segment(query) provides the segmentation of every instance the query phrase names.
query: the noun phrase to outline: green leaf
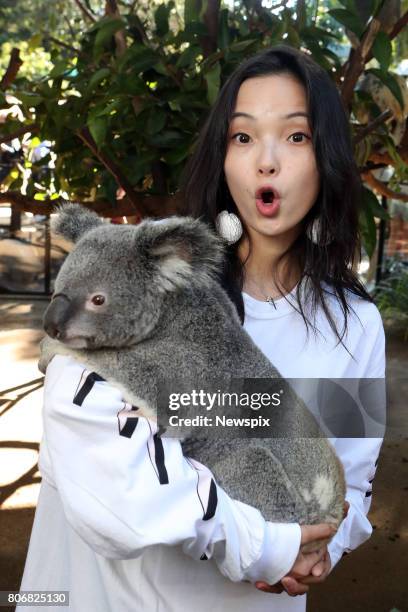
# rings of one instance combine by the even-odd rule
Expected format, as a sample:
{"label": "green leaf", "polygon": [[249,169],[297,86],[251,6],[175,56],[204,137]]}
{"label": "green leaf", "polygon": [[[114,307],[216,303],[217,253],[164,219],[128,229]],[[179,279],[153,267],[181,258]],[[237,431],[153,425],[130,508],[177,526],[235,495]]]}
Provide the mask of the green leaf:
{"label": "green leaf", "polygon": [[204,36],[209,34],[206,27],[204,24],[197,21],[191,21],[193,22],[186,23],[185,27],[184,32],[180,32],[180,41],[190,42],[192,40],[191,36]]}
{"label": "green leaf", "polygon": [[199,21],[199,15],[200,13],[197,0],[184,0],[184,20],[185,24],[187,24],[195,21]]}
{"label": "green leaf", "polygon": [[339,0],[342,5],[351,12],[355,12],[355,7],[354,0]]}
{"label": "green leaf", "polygon": [[156,26],[156,32],[158,36],[165,36],[169,30],[169,22],[168,24],[170,10],[174,7],[172,2],[168,4],[160,4],[154,14],[154,18]]}
{"label": "green leaf", "polygon": [[381,68],[385,73],[388,69],[391,61],[392,53],[392,48],[390,40],[386,33],[381,31],[377,35],[374,42],[372,49],[373,55],[377,59],[381,66]]}
{"label": "green leaf", "polygon": [[182,137],[182,133],[174,130],[168,130],[154,135],[148,139],[150,143],[154,146],[161,147],[170,147],[178,144]]}
{"label": "green leaf", "polygon": [[49,74],[49,78],[54,78],[62,76],[67,70],[68,68],[68,64],[66,60],[62,60],[55,64],[53,68]]}
{"label": "green leaf", "polygon": [[175,100],[170,100],[168,103],[168,104],[170,108],[173,112],[181,112],[182,109],[181,108],[179,101]]}
{"label": "green leaf", "polygon": [[365,210],[361,212],[359,220],[360,224],[360,230],[363,244],[369,258],[370,258],[374,252],[376,244],[376,227],[374,219],[370,212]]}
{"label": "green leaf", "polygon": [[135,56],[131,62],[130,66],[133,73],[141,73],[151,68],[157,64],[159,58],[157,54],[151,49],[145,49],[139,53]]}
{"label": "green leaf", "polygon": [[84,94],[85,96],[90,94],[103,80],[111,74],[111,70],[107,68],[101,68],[94,73],[91,78],[88,85],[85,90]]}
{"label": "green leaf", "polygon": [[207,84],[207,98],[210,105],[214,103],[219,91],[220,86],[220,82],[221,68],[219,62],[218,62],[203,76]]}
{"label": "green leaf", "polygon": [[105,140],[107,131],[107,119],[103,117],[96,116],[89,119],[87,123],[89,129],[91,134],[95,141],[99,149],[102,146]]}
{"label": "green leaf", "polygon": [[248,48],[248,47],[256,42],[254,39],[250,39],[252,40],[246,40],[235,43],[234,42],[231,46],[230,44],[229,50],[235,52],[240,52]]}
{"label": "green leaf", "polygon": [[364,27],[359,18],[348,10],[344,9],[332,9],[327,12],[337,21],[356,34],[360,38],[364,31]]}
{"label": "green leaf", "polygon": [[164,127],[166,123],[167,116],[165,111],[159,108],[155,107],[151,111],[147,123],[146,130],[149,135],[153,135],[161,131]]}
{"label": "green leaf", "polygon": [[106,43],[110,41],[111,37],[118,31],[124,28],[126,23],[121,19],[113,18],[105,21],[98,31],[95,37],[94,46],[94,55],[99,55]]}
{"label": "green leaf", "polygon": [[367,188],[363,186],[363,198],[365,204],[371,212],[374,217],[385,220],[389,220],[389,213],[382,207],[377,198],[372,191]]}
{"label": "green leaf", "polygon": [[228,47],[230,42],[230,35],[228,23],[228,17],[229,13],[228,9],[223,9],[220,13],[219,19],[218,36],[218,46],[220,49],[224,49]]}
{"label": "green leaf", "polygon": [[28,41],[28,50],[32,52],[33,51],[42,45],[42,34],[38,33],[30,37]]}
{"label": "green leaf", "polygon": [[188,156],[189,152],[189,146],[185,144],[181,146],[173,149],[164,156],[164,161],[170,165],[176,165],[180,163]]}
{"label": "green leaf", "polygon": [[391,92],[397,100],[400,105],[401,109],[404,109],[404,102],[400,86],[398,82],[390,72],[384,72],[379,69],[371,68],[366,71],[368,73],[372,73],[380,79],[384,85],[386,85]]}
{"label": "green leaf", "polygon": [[43,100],[43,97],[39,95],[27,92],[16,92],[18,99],[26,106],[36,106],[40,104]]}
{"label": "green leaf", "polygon": [[193,64],[197,56],[202,53],[202,48],[196,45],[190,44],[190,46],[185,49],[181,54],[178,59],[176,63],[176,68],[183,68]]}

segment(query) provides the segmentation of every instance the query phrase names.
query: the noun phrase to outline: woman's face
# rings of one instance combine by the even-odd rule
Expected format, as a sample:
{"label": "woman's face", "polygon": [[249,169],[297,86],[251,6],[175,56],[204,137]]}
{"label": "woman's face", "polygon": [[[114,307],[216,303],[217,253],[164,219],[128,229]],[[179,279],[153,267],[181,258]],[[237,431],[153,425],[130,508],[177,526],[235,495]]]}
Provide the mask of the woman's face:
{"label": "woman's face", "polygon": [[[312,207],[319,193],[319,178],[307,115],[307,103],[304,87],[291,75],[281,74],[252,78],[244,81],[239,90],[235,108],[229,129],[224,171],[230,193],[251,236],[255,238],[257,234],[272,237],[285,237],[295,239],[299,231],[301,221]],[[274,190],[273,196],[268,190]]]}

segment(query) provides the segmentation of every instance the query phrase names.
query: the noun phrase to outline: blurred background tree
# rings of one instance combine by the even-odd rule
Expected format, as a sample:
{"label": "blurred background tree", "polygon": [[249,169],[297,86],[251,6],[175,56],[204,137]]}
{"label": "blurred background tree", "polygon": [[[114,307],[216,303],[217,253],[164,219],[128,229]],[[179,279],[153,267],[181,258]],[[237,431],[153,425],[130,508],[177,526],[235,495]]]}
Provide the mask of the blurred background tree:
{"label": "blurred background tree", "polygon": [[[0,142],[16,150],[17,162],[2,166],[0,202],[11,202],[14,209],[48,214],[57,200],[67,198],[81,202],[106,215],[161,216],[184,210],[178,191],[181,171],[195,144],[197,134],[223,82],[241,61],[262,49],[283,42],[310,53],[337,84],[349,116],[357,163],[365,184],[361,226],[366,252],[372,255],[376,241],[376,219],[388,217],[374,193],[408,202],[408,195],[399,188],[407,180],[408,138],[407,124],[408,94],[406,79],[396,73],[407,53],[408,0],[275,1],[247,0],[241,2],[214,0],[183,0],[163,2],[147,0],[76,0],[64,1],[28,0],[23,3],[0,0],[0,19],[7,27],[2,28],[0,67],[3,75],[0,85]],[[385,167],[391,170],[386,182],[378,178]]]}

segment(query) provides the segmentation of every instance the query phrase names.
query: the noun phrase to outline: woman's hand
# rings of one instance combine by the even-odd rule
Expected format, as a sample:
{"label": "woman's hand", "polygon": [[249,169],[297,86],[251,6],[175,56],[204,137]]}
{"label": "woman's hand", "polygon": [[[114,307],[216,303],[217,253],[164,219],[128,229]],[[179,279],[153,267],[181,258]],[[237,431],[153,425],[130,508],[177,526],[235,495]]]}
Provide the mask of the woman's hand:
{"label": "woman's hand", "polygon": [[323,560],[327,553],[327,546],[325,545],[315,551],[306,553],[302,552],[302,546],[311,542],[318,540],[326,540],[334,535],[336,531],[332,525],[326,524],[318,525],[301,525],[301,543],[298,555],[293,566],[288,574],[278,583],[274,585],[269,585],[265,582],[259,581],[255,583],[256,588],[266,592],[276,593],[280,593],[284,590],[290,589],[289,595],[296,595],[305,593],[310,589],[308,585],[301,584],[299,580],[310,576],[313,568]]}
{"label": "woman's hand", "polygon": [[[306,593],[309,589],[308,585],[320,583],[324,581],[330,572],[331,568],[331,559],[326,545],[314,553],[302,553],[302,545],[317,539],[324,539],[333,535],[333,531],[327,536],[322,535],[319,528],[320,535],[313,537],[313,532],[309,530],[311,526],[301,526],[302,535],[299,553],[294,565],[288,574],[281,579],[282,580],[273,586],[261,581],[255,583],[256,588],[266,592],[277,593],[281,593],[284,589],[291,596],[300,595]],[[350,506],[349,502],[344,501],[343,520],[346,518]],[[308,574],[298,575],[305,572],[309,566],[310,570]],[[329,527],[326,525],[317,525],[316,528]],[[315,558],[315,562],[313,565],[313,554],[319,559]]]}

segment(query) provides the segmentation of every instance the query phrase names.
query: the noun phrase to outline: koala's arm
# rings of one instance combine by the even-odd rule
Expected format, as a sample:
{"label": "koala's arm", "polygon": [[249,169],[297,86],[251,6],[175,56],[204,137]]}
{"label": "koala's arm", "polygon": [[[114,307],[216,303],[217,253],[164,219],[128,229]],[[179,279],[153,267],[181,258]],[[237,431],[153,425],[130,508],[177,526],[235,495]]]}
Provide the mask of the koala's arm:
{"label": "koala's arm", "polygon": [[[158,437],[155,423],[143,417],[137,419],[137,413],[123,402],[121,392],[103,381],[84,379],[84,368],[71,358],[56,356],[47,369],[44,399],[44,422],[46,453],[42,451],[40,464],[46,474],[52,474],[64,507],[67,519],[75,531],[99,554],[107,558],[126,559],[138,557],[145,548],[159,544],[182,546],[184,552],[194,559],[213,558],[222,574],[234,581],[249,580],[264,580],[269,583],[276,582],[291,569],[300,548],[300,525],[267,523],[255,508],[233,500],[216,484],[210,471],[204,466],[184,457],[178,440]],[[88,459],[87,450],[91,444],[92,452]]]}
{"label": "koala's arm", "polygon": [[38,363],[38,367],[41,372],[45,375],[48,365],[55,355],[70,355],[72,354],[69,349],[62,344],[62,343],[52,339],[47,335],[41,340],[40,345],[40,358]]}

